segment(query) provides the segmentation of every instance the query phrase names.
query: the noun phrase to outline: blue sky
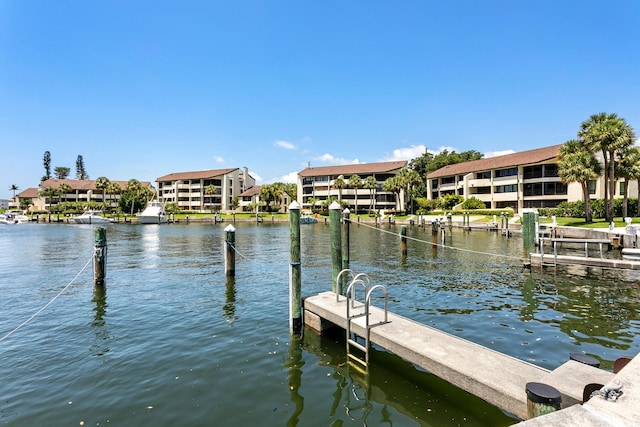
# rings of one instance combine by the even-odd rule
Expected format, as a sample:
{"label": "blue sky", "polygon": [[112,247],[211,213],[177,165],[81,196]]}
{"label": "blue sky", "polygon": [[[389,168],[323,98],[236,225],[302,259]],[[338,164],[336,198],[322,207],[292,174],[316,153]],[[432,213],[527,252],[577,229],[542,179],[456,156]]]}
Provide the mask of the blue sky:
{"label": "blue sky", "polygon": [[43,152],[50,151],[53,165],[70,167],[73,179],[77,155],[82,155],[90,178],[152,181],[167,173],[246,166],[259,183],[290,180],[304,167],[410,159],[430,150],[477,150],[487,155],[553,145],[574,138],[580,123],[596,112],[618,113],[640,132],[640,2],[634,0],[591,1],[504,0],[338,1],[172,1],[0,0],[0,198],[10,198],[9,186],[36,187],[44,173]]}

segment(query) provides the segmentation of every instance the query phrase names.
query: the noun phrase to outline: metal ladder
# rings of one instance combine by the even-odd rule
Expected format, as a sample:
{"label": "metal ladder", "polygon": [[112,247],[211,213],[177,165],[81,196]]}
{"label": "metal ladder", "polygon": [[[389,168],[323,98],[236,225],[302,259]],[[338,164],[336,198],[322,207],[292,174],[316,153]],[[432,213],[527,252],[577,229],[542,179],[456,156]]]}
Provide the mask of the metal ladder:
{"label": "metal ladder", "polygon": [[[364,370],[368,369],[369,361],[370,335],[370,329],[375,326],[388,322],[388,296],[386,288],[380,285],[371,286],[369,277],[364,272],[354,276],[354,277],[348,286],[345,294],[346,298],[346,317],[347,321],[346,336],[346,351],[349,361],[357,362]],[[385,300],[384,315],[384,320],[371,325],[370,321],[370,317],[371,295],[378,290],[383,290]],[[353,331],[352,324],[355,320],[362,317],[365,319],[364,328],[365,329],[364,336],[359,335]],[[364,302],[358,302],[356,296],[358,287],[362,288],[364,292]],[[352,270],[342,270],[336,279],[339,279],[342,273],[349,272],[353,276]],[[364,340],[364,344],[358,343],[358,337]],[[354,353],[351,349],[357,349],[359,354]],[[352,314],[352,310],[357,312]]]}

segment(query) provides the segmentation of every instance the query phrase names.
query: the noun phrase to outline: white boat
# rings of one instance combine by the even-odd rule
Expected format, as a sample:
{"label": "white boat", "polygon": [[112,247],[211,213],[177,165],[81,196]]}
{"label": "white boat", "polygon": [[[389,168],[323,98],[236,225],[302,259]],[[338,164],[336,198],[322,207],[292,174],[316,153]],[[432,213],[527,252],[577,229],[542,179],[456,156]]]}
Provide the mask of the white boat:
{"label": "white boat", "polygon": [[29,221],[28,217],[24,215],[18,211],[8,211],[0,214],[0,224],[19,224],[26,223]]}
{"label": "white boat", "polygon": [[85,211],[83,214],[72,218],[75,223],[82,224],[95,224],[110,223],[111,221],[110,219],[103,217],[101,213],[96,211]]}
{"label": "white boat", "polygon": [[167,218],[166,213],[164,207],[164,203],[157,201],[150,201],[147,205],[143,212],[138,215],[138,218],[141,224],[158,224],[167,223]]}
{"label": "white boat", "polygon": [[640,248],[623,248],[622,250],[622,254],[623,258],[631,260],[640,260]]}

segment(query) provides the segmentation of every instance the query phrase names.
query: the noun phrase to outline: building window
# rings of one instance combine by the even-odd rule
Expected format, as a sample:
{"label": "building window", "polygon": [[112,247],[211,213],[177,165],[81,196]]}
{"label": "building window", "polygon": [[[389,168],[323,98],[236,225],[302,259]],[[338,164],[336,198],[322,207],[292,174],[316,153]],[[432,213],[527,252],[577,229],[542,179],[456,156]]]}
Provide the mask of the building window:
{"label": "building window", "polygon": [[436,179],[432,179],[431,181],[432,187],[433,189],[437,189],[438,187],[438,180]]}
{"label": "building window", "polygon": [[504,193],[517,192],[517,184],[513,184],[511,185],[506,185],[496,186],[495,188],[495,192],[498,193]]}
{"label": "building window", "polygon": [[514,168],[500,169],[495,171],[495,176],[496,178],[512,176],[516,176],[518,171],[516,167],[512,167]]}
{"label": "building window", "polygon": [[623,181],[619,183],[619,195],[624,195],[625,189],[625,182]]}
{"label": "building window", "polygon": [[451,184],[455,183],[455,177],[453,176],[449,177],[443,178],[441,180],[441,184]]}
{"label": "building window", "polygon": [[546,164],[545,166],[544,164],[544,169],[543,176],[546,177],[558,177],[558,168],[556,164]]}
{"label": "building window", "polygon": [[596,192],[596,181],[594,180],[590,180],[589,183],[589,194],[595,194]]}
{"label": "building window", "polygon": [[477,172],[476,175],[476,179],[490,179],[491,177],[491,171],[486,171],[484,172]]}
{"label": "building window", "polygon": [[541,178],[543,174],[541,165],[538,165],[534,166],[529,166],[524,168],[523,171],[523,175],[525,179],[536,178]]}

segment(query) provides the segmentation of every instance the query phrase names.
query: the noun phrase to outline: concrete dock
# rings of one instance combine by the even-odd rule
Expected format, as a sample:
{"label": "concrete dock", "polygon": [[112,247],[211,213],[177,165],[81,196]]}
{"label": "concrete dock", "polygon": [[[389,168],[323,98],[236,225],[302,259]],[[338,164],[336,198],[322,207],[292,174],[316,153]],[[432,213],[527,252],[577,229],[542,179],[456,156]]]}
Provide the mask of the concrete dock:
{"label": "concrete dock", "polygon": [[[609,384],[614,378],[614,373],[571,360],[551,371],[526,362],[389,312],[384,323],[384,310],[373,306],[370,309],[370,334],[370,342],[485,400],[506,412],[524,420],[528,419],[526,388],[527,382],[540,382],[556,388],[562,396],[562,408],[569,408],[582,403],[584,387],[590,383]],[[333,327],[347,328],[346,307],[346,298],[330,291],[304,298],[304,323],[310,328],[320,333]],[[365,333],[364,317],[352,321],[351,330],[362,337]],[[533,426],[552,425],[608,426],[628,424],[592,424],[583,422],[569,423],[560,422],[547,424],[529,424]],[[364,305],[356,302],[352,312],[364,309]],[[625,390],[632,390],[632,385],[625,385]],[[640,412],[634,411],[634,418]],[[640,360],[634,361],[640,366]],[[628,425],[640,425],[640,422]],[[626,366],[621,373],[628,370]]]}

